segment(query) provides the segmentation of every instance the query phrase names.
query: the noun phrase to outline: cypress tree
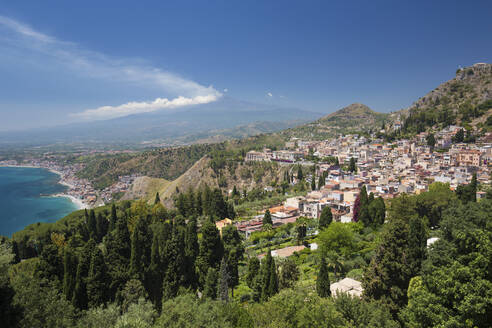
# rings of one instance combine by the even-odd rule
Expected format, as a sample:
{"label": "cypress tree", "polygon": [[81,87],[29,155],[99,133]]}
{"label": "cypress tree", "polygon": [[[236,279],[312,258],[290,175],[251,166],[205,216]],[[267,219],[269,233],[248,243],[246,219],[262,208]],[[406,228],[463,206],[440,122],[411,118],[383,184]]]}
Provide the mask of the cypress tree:
{"label": "cypress tree", "polygon": [[427,252],[427,232],[425,220],[417,216],[413,216],[409,221],[409,224],[407,260],[409,272],[409,276],[413,277],[414,276],[418,275],[421,269],[423,261],[425,260]]}
{"label": "cypress tree", "polygon": [[166,253],[169,260],[163,283],[163,298],[167,300],[176,296],[180,287],[185,285],[186,269],[186,261],[184,252],[185,248],[185,228],[176,224],[173,227],[173,231],[171,241],[167,243]]}
{"label": "cypress tree", "polygon": [[187,285],[196,288],[198,283],[196,276],[195,269],[195,265],[199,252],[199,245],[197,231],[197,221],[195,217],[192,217],[189,221],[186,227],[185,242],[186,271],[186,278],[185,278]]}
{"label": "cypress tree", "polygon": [[270,211],[267,209],[265,212],[262,222],[263,227],[264,226],[268,224],[270,225],[274,225],[273,224]]}
{"label": "cypress tree", "polygon": [[300,181],[304,179],[302,168],[302,166],[300,165],[298,165],[297,178]]}
{"label": "cypress tree", "polygon": [[311,190],[314,190],[312,191],[316,190],[316,180],[315,182],[316,178],[314,173],[312,176],[311,183]]}
{"label": "cypress tree", "polygon": [[319,267],[318,275],[316,283],[316,290],[318,295],[325,298],[331,296],[330,286],[329,275],[326,263],[324,258],[321,258],[320,269]]}
{"label": "cypress tree", "polygon": [[214,224],[211,219],[205,222],[201,229],[202,233],[202,238],[200,242],[199,253],[197,260],[197,267],[199,274],[200,285],[204,287],[205,280],[209,267],[213,268],[218,269],[223,255],[223,247],[219,231]]}
{"label": "cypress tree", "polygon": [[97,240],[97,225],[94,209],[90,210],[88,220],[88,224],[87,224],[90,237],[96,240]]}
{"label": "cypress tree", "polygon": [[103,217],[101,213],[100,212],[97,216],[96,220],[96,224],[97,240],[98,242],[102,241],[103,237],[106,235],[108,227],[108,223],[107,219]]}
{"label": "cypress tree", "polygon": [[319,223],[319,229],[321,230],[327,228],[331,223],[333,219],[331,209],[329,206],[325,206],[322,211],[320,216]]}
{"label": "cypress tree", "polygon": [[270,280],[268,286],[268,296],[270,297],[274,295],[278,292],[278,276],[277,274],[275,261],[272,257],[272,259],[270,263]]}
{"label": "cypress tree", "polygon": [[471,181],[468,187],[469,197],[468,196],[469,201],[475,202],[477,201],[476,197],[477,187],[477,177],[476,173],[473,173]]}
{"label": "cypress tree", "polygon": [[118,219],[116,209],[116,207],[114,203],[112,203],[111,210],[110,222],[109,227],[109,231],[111,231],[115,229],[116,223]]}
{"label": "cypress tree", "polygon": [[154,205],[157,204],[161,203],[160,202],[160,199],[159,192],[156,192],[156,195],[154,201]]}
{"label": "cypress tree", "polygon": [[107,275],[107,270],[103,255],[100,249],[96,247],[93,251],[90,264],[89,273],[87,280],[87,291],[89,307],[96,307],[100,305],[105,303],[108,299],[108,294],[107,292],[110,281]]}
{"label": "cypress tree", "polygon": [[275,287],[269,287],[272,282],[274,283],[276,278],[271,277],[272,273],[276,273],[276,270],[272,270],[272,262],[275,266],[270,250],[269,250],[266,255],[261,266],[261,276],[262,284],[261,299],[264,301],[268,300],[269,297],[272,296],[271,291],[275,289]]}
{"label": "cypress tree", "polygon": [[208,298],[215,299],[217,298],[217,291],[218,277],[217,270],[213,268],[209,268],[206,277],[205,285],[203,293],[203,296]]}
{"label": "cypress tree", "polygon": [[318,189],[321,189],[325,184],[325,179],[324,177],[320,175],[318,182]]}
{"label": "cypress tree", "polygon": [[131,254],[131,242],[128,229],[126,217],[119,217],[116,222],[115,229],[109,234],[105,240],[107,251],[107,256],[110,274],[112,283],[110,288],[113,296],[117,291],[121,291],[129,277],[129,261]]}
{"label": "cypress tree", "polygon": [[246,281],[248,286],[253,289],[253,282],[254,280],[258,275],[260,271],[260,263],[259,259],[255,256],[254,256],[250,258],[248,265],[248,272],[246,277]]}
{"label": "cypress tree", "polygon": [[360,213],[361,209],[361,203],[360,192],[356,197],[353,208],[353,214],[352,221],[354,222],[358,222],[359,220]]}
{"label": "cypress tree", "polygon": [[351,156],[348,170],[353,173],[357,171],[356,163],[354,158],[352,157]]}
{"label": "cypress tree", "polygon": [[370,299],[378,300],[387,305],[392,314],[396,314],[399,310],[407,304],[407,291],[410,278],[407,262],[408,256],[408,224],[402,219],[391,219],[384,227],[381,235],[379,244],[373,257],[370,263],[366,268],[363,276],[362,283],[364,290],[364,296]]}
{"label": "cypress tree", "polygon": [[162,292],[162,287],[163,275],[160,269],[161,268],[160,245],[158,234],[154,232],[151,251],[151,259],[150,266],[148,272],[147,284],[146,288],[152,302],[158,309],[161,308]]}
{"label": "cypress tree", "polygon": [[64,267],[63,288],[63,292],[67,300],[71,301],[73,296],[76,280],[77,262],[77,258],[74,251],[71,247],[67,245],[64,250]]}
{"label": "cypress tree", "polygon": [[90,263],[92,255],[96,247],[96,242],[91,238],[84,247],[82,252],[79,256],[76,274],[74,291],[72,299],[72,304],[76,307],[80,309],[87,309],[88,303],[88,299],[86,287],[86,280],[88,276],[90,267]]}
{"label": "cypress tree", "polygon": [[244,254],[244,248],[241,236],[235,226],[230,225],[222,228],[222,238],[224,246],[224,255],[227,261],[228,266],[228,270],[230,278],[229,282],[229,286],[233,292],[234,287],[239,284],[239,278],[238,267],[239,263],[242,259]]}
{"label": "cypress tree", "polygon": [[220,267],[220,274],[218,287],[218,291],[219,297],[222,301],[227,302],[228,302],[229,296],[228,297],[228,292],[230,277],[228,270],[228,265],[224,257],[222,259]]}
{"label": "cypress tree", "polygon": [[147,218],[141,217],[137,222],[132,235],[131,244],[130,271],[131,275],[137,279],[144,280],[145,269],[149,266],[150,262],[151,234],[149,228],[150,220]]}

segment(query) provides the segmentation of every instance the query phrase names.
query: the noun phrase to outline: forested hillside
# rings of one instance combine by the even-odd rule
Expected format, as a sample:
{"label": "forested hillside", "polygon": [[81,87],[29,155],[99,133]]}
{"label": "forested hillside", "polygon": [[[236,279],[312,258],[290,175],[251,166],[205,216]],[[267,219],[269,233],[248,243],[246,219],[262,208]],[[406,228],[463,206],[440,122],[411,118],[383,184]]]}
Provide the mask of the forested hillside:
{"label": "forested hillside", "polygon": [[[150,205],[140,201],[127,201],[89,211],[78,211],[56,223],[32,225],[0,243],[0,310],[5,327],[481,327],[490,327],[492,314],[492,193],[478,203],[473,196],[478,186],[473,182],[454,193],[447,184],[437,183],[430,186],[429,191],[413,196],[404,195],[387,202],[387,216],[371,209],[380,202],[361,190],[357,222],[347,223],[332,222],[324,213],[319,220],[303,218],[296,223],[262,231],[249,241],[244,240],[233,224],[218,231],[214,222],[225,217],[235,217],[234,203],[247,196],[236,194],[230,199],[219,190],[205,187],[177,199],[176,210],[168,210],[161,205],[158,198]],[[317,242],[318,250],[304,250],[286,259],[271,257],[269,247],[291,231],[297,231],[290,243]],[[346,276],[362,279],[363,299],[343,295],[333,298],[328,285]],[[319,236],[301,234],[307,227],[320,230]],[[429,236],[438,238],[429,248],[426,243]]]}
{"label": "forested hillside", "polygon": [[135,174],[170,180],[177,178],[193,165],[197,161],[212,150],[223,148],[223,144],[199,144],[195,145],[171,148],[165,148],[149,151],[127,154],[105,155],[103,156],[99,155],[87,158],[78,159],[85,163],[86,167],[78,173],[78,177],[90,179],[96,189],[102,189],[117,181],[119,176]]}
{"label": "forested hillside", "polygon": [[362,133],[374,132],[378,130],[383,126],[385,121],[389,119],[389,114],[375,112],[367,106],[359,103],[354,103],[335,112],[321,118],[314,122],[306,124],[280,132],[279,134],[285,135],[291,137],[307,138],[317,140],[322,140],[332,138],[339,134]]}

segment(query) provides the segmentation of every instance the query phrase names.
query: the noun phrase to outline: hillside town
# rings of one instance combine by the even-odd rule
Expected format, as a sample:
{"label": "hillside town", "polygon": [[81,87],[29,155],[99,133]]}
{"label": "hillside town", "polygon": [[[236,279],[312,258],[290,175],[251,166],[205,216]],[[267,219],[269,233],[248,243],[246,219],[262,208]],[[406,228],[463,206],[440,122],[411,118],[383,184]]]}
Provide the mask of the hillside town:
{"label": "hillside town", "polygon": [[76,163],[68,165],[64,165],[60,164],[56,156],[50,157],[45,156],[43,159],[35,158],[28,158],[20,163],[15,160],[8,160],[0,161],[0,166],[23,167],[30,167],[46,169],[60,176],[59,183],[67,187],[67,190],[63,193],[54,196],[67,196],[80,208],[90,208],[110,203],[114,200],[114,197],[125,193],[130,187],[136,178],[140,176],[139,174],[126,175],[118,177],[118,181],[110,186],[98,191],[87,179],[78,177],[76,174],[84,168],[84,164],[80,163]]}
{"label": "hillside town", "polygon": [[[269,209],[274,226],[296,221],[299,216],[319,218],[324,207],[329,206],[335,221],[352,222],[354,203],[363,185],[375,197],[386,199],[394,198],[403,193],[418,194],[428,190],[429,185],[435,182],[448,183],[454,191],[458,185],[470,183],[473,174],[476,174],[478,183],[485,184],[490,182],[490,164],[492,157],[492,134],[488,133],[474,143],[457,142],[456,135],[464,132],[461,126],[450,126],[432,135],[427,132],[422,132],[410,140],[404,139],[386,143],[372,135],[370,139],[360,135],[348,135],[329,140],[319,141],[309,141],[293,138],[285,143],[285,149],[273,151],[269,149],[248,152],[245,157],[245,162],[258,161],[275,161],[282,164],[294,164],[315,167],[314,173],[305,178],[310,185],[314,178],[316,188],[305,195],[287,198],[283,204]],[[252,219],[237,223],[237,228],[248,236],[255,231],[261,230],[262,214]],[[477,200],[485,197],[485,191],[477,191]],[[292,174],[292,185],[298,183],[296,175]],[[350,170],[350,161],[355,162],[355,166]],[[320,186],[318,177],[322,177],[324,182]]]}

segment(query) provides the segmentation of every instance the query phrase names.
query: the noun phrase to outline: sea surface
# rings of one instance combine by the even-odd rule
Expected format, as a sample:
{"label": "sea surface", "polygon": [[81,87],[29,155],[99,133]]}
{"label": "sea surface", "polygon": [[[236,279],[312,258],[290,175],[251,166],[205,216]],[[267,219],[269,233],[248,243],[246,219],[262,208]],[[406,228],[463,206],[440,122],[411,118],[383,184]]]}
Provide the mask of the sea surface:
{"label": "sea surface", "polygon": [[0,167],[0,235],[11,237],[14,232],[21,230],[27,225],[38,222],[53,222],[78,209],[76,205],[67,198],[63,197],[52,197],[48,196],[66,191],[67,187],[58,183],[60,179],[58,175],[45,169],[35,168],[9,167]]}

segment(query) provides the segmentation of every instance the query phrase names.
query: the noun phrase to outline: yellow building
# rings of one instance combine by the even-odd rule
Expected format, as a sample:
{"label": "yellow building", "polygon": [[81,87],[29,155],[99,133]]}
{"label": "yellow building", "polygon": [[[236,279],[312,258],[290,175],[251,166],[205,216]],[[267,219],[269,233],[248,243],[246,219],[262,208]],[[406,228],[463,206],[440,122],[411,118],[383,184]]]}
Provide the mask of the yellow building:
{"label": "yellow building", "polygon": [[215,223],[218,230],[219,230],[220,234],[221,236],[222,234],[222,230],[224,227],[232,224],[232,220],[227,218],[224,219],[219,221],[218,221]]}

